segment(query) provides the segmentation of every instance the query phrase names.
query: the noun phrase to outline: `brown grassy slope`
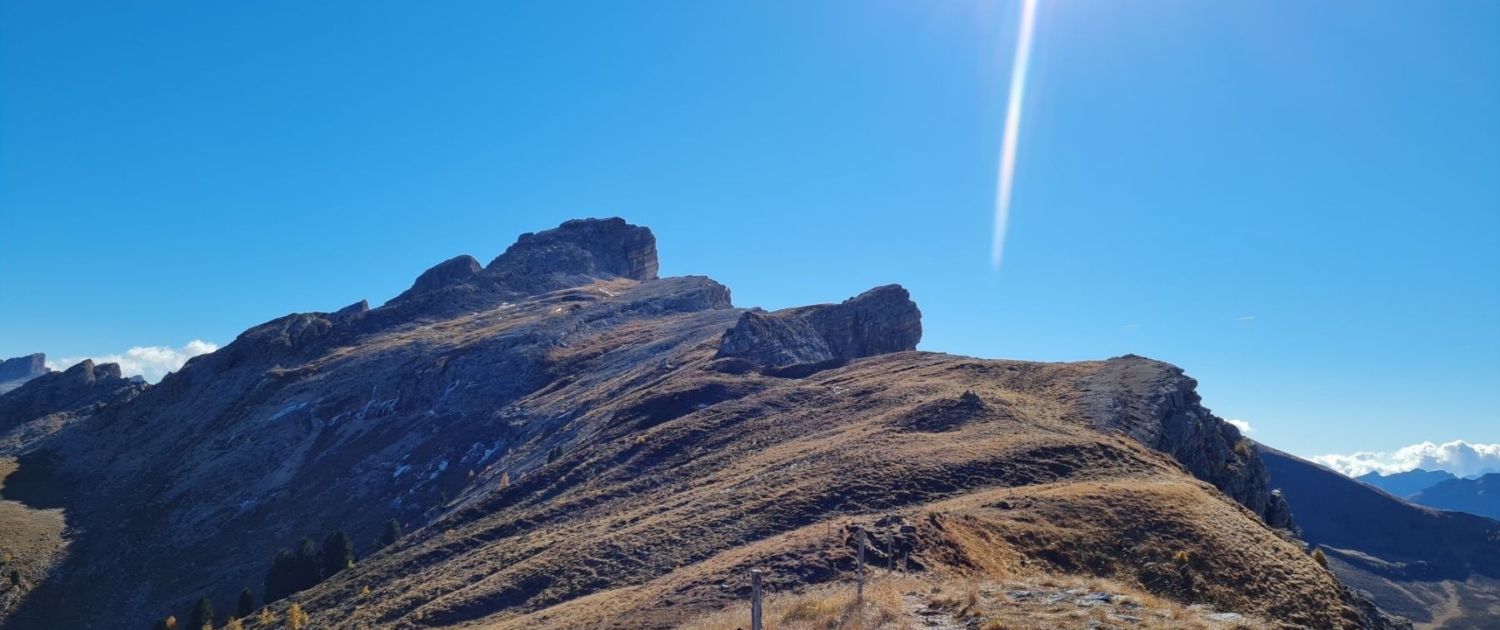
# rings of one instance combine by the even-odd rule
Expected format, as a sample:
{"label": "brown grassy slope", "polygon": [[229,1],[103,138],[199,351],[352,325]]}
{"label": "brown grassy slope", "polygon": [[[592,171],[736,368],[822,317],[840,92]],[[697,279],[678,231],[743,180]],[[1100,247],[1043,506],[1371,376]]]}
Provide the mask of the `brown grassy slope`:
{"label": "brown grassy slope", "polygon": [[[8,612],[19,605],[29,591],[42,581],[56,560],[65,550],[66,543],[63,537],[65,526],[62,510],[46,506],[50,489],[33,485],[28,488],[25,481],[12,478],[7,485],[6,480],[16,469],[15,460],[10,458],[0,459],[0,498],[0,527],[0,614]],[[12,499],[16,494],[27,498],[32,504]]]}
{"label": "brown grassy slope", "polygon": [[[918,523],[916,563],[1009,571],[1036,563],[1123,578],[1160,592],[1270,616],[1297,627],[1356,627],[1335,580],[1248,512],[1212,488],[1187,476],[1175,462],[1128,439],[1093,431],[1079,408],[1078,380],[1101,368],[1102,363],[1042,364],[979,360],[926,353],[905,353],[862,360],[799,381],[723,372],[733,366],[710,361],[711,342],[674,359],[690,363],[643,388],[601,401],[571,384],[543,391],[517,404],[542,409],[569,403],[584,409],[575,425],[591,428],[566,456],[505,487],[478,483],[439,521],[299,598],[317,622],[333,628],[483,626],[502,628],[665,627],[742,597],[748,567],[771,566],[773,589],[793,589],[847,575],[851,562],[844,523],[895,511]],[[574,345],[580,366],[611,351],[604,339]],[[1185,549],[1193,559],[1184,570],[1171,565],[1172,554]]]}

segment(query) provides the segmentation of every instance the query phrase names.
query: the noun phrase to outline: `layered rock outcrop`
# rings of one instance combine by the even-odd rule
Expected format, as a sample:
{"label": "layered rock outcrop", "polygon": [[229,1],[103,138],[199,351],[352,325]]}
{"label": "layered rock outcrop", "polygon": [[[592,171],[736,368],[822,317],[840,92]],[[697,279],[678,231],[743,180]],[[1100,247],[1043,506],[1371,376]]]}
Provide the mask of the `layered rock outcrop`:
{"label": "layered rock outcrop", "polygon": [[905,289],[898,285],[885,285],[839,303],[787,309],[770,313],[746,311],[735,326],[725,333],[717,354],[717,358],[741,358],[769,367],[821,363],[841,359],[855,359],[915,349],[921,338],[921,313]]}
{"label": "layered rock outcrop", "polygon": [[1243,437],[1236,427],[1215,416],[1201,404],[1201,398],[1196,391],[1197,382],[1175,366],[1132,355],[1107,360],[1104,368],[1079,384],[1094,411],[1093,423],[1101,430],[1122,432],[1152,448],[1170,455],[1179,462],[1194,476],[1212,484],[1233,499],[1250,509],[1273,527],[1296,532],[1290,510],[1280,493],[1271,492],[1269,473],[1254,451],[1253,443]]}
{"label": "layered rock outcrop", "polygon": [[570,220],[551,230],[524,234],[502,254],[493,260],[484,270],[485,275],[493,277],[504,287],[528,294],[533,294],[581,284],[593,279],[623,278],[640,281],[657,279],[659,267],[655,239],[649,228],[629,224],[619,218]]}

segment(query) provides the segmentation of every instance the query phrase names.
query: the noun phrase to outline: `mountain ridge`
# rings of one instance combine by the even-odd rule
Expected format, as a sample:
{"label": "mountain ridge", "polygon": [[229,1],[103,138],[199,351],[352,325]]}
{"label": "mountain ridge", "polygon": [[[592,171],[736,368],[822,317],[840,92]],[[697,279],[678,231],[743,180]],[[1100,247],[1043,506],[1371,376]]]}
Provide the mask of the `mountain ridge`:
{"label": "mountain ridge", "polygon": [[[227,609],[233,593],[258,583],[276,550],[337,528],[352,534],[360,562],[295,598],[325,627],[436,627],[479,623],[520,627],[665,627],[742,597],[747,566],[774,566],[772,585],[791,589],[848,576],[851,527],[889,533],[920,567],[1016,572],[1042,569],[1108,575],[1178,598],[1271,615],[1294,627],[1400,628],[1316,565],[1295,540],[1294,523],[1247,439],[1202,406],[1194,382],[1175,366],[1134,356],[1065,365],[989,360],[920,352],[920,310],[900,286],[881,287],[843,302],[767,313],[733,307],[729,289],[705,277],[658,278],[655,241],[648,229],[608,219],[575,221],[520,239],[478,272],[473,257],[451,259],[421,274],[410,290],[377,309],[361,302],[335,312],[295,313],[249,328],[229,344],[115,403],[82,405],[68,423],[51,423],[58,411],[38,407],[4,420],[20,427],[49,426],[17,444],[18,475],[58,486],[72,537],[64,557],[4,622],[5,628],[141,626],[207,596]],[[390,518],[412,525],[412,534],[384,550],[365,545]],[[631,605],[609,621],[598,617],[597,597],[609,592]]]}

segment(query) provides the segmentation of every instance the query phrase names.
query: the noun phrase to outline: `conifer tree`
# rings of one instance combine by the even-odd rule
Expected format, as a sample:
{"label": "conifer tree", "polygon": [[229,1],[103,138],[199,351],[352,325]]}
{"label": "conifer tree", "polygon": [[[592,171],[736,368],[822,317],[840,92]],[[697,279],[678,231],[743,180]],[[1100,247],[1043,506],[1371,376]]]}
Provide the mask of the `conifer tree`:
{"label": "conifer tree", "polygon": [[322,578],[327,578],[351,566],[354,562],[353,543],[349,536],[344,531],[340,530],[332,533],[325,538],[321,555],[322,567]]}
{"label": "conifer tree", "polygon": [[265,579],[265,599],[267,603],[275,602],[295,592],[294,586],[296,579],[296,560],[294,554],[283,548],[274,559]]}
{"label": "conifer tree", "polygon": [[304,538],[299,544],[295,557],[295,578],[293,584],[293,592],[299,592],[317,585],[321,580],[321,560],[315,544],[311,538]]}
{"label": "conifer tree", "polygon": [[235,616],[242,619],[249,618],[255,611],[255,597],[253,591],[249,588],[245,588],[240,592],[237,603]]}
{"label": "conifer tree", "polygon": [[208,598],[200,598],[195,605],[190,616],[190,630],[203,630],[206,628],[211,630],[215,615],[212,603]]}
{"label": "conifer tree", "polygon": [[392,545],[403,535],[401,524],[394,518],[388,521],[382,534],[377,540],[378,547],[383,548]]}

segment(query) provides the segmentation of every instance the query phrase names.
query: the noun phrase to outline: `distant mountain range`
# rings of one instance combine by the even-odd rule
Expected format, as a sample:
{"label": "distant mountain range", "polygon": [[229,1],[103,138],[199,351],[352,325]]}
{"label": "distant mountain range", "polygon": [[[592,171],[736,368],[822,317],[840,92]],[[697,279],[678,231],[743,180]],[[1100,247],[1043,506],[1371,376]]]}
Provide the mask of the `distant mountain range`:
{"label": "distant mountain range", "polygon": [[1500,474],[1490,473],[1474,479],[1464,478],[1446,480],[1413,494],[1409,500],[1419,504],[1439,509],[1460,511],[1500,519]]}
{"label": "distant mountain range", "polygon": [[1493,468],[1485,468],[1480,474],[1461,478],[1447,471],[1418,469],[1386,475],[1374,471],[1354,478],[1358,481],[1414,503],[1438,509],[1460,511],[1500,519],[1500,473],[1496,473]]}
{"label": "distant mountain range", "polygon": [[1385,491],[1393,495],[1405,498],[1445,481],[1458,478],[1451,473],[1439,470],[1429,471],[1419,468],[1414,470],[1387,475],[1377,472],[1372,472],[1356,477],[1358,481]]}
{"label": "distant mountain range", "polygon": [[[1381,608],[1409,618],[1424,629],[1463,630],[1495,628],[1497,608],[1490,603],[1500,601],[1500,521],[1466,513],[1424,507],[1359,482],[1347,476],[1264,445],[1256,448],[1270,475],[1272,485],[1283,494],[1307,543],[1323,549],[1332,569],[1342,582],[1369,593]],[[1496,476],[1489,474],[1487,482],[1493,506]],[[1444,487],[1467,482],[1450,477],[1438,485]]]}

